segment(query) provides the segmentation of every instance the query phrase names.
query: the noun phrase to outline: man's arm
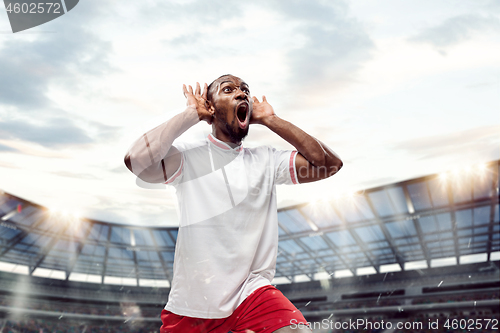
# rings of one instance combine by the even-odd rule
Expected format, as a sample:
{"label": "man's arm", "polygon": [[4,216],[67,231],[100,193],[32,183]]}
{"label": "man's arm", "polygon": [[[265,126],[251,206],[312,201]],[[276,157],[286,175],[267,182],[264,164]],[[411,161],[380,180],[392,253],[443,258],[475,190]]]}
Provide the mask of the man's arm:
{"label": "man's arm", "polygon": [[202,95],[199,83],[198,82],[194,94],[192,87],[187,88],[183,84],[183,90],[184,94],[187,99],[187,106],[186,110],[164,123],[149,131],[136,140],[125,156],[124,161],[128,169],[145,182],[154,183],[163,183],[181,166],[181,155],[175,147],[172,147],[174,140],[191,127],[200,121],[205,120],[210,124],[212,120],[212,115],[208,110],[205,103],[207,92],[207,84]]}
{"label": "man's arm", "polygon": [[328,147],[293,124],[276,116],[272,107],[263,95],[263,101],[259,102],[257,98],[253,96],[253,106],[252,123],[257,123],[266,126],[296,148],[298,152],[295,163],[299,183],[311,182],[327,178],[339,171],[343,164],[339,156]]}

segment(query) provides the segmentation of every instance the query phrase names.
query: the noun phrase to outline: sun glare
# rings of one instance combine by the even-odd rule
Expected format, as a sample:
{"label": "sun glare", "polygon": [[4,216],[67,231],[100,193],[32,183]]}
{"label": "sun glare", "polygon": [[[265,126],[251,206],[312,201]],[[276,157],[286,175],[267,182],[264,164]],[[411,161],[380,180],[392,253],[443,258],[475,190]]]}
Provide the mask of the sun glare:
{"label": "sun glare", "polygon": [[448,178],[448,174],[445,172],[441,172],[443,173],[439,174],[439,177],[441,181],[445,182]]}
{"label": "sun glare", "polygon": [[477,170],[481,172],[482,173],[484,173],[487,169],[487,168],[486,164],[482,163],[478,165],[477,166]]}

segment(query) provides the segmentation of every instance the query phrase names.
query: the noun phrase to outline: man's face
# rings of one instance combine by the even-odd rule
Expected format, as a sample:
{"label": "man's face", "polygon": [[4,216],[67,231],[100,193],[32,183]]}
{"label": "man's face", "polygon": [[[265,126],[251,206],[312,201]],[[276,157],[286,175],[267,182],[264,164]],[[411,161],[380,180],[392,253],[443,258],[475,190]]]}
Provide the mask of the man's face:
{"label": "man's face", "polygon": [[215,88],[211,98],[213,107],[215,108],[215,114],[214,125],[231,139],[235,143],[239,143],[248,134],[250,119],[252,111],[252,102],[248,85],[242,80],[234,76],[225,76],[218,79],[214,88]]}

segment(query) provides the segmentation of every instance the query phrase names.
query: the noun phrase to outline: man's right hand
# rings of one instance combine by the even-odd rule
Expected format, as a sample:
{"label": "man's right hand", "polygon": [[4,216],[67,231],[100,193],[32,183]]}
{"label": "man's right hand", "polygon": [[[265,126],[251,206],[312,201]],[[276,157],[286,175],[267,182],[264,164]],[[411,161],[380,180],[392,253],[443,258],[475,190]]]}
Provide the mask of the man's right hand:
{"label": "man's right hand", "polygon": [[193,89],[189,84],[188,89],[184,83],[183,88],[183,93],[187,100],[187,107],[195,109],[199,117],[200,121],[206,121],[209,125],[212,124],[213,118],[213,112],[210,111],[209,106],[207,99],[208,87],[206,83],[204,85],[204,91],[205,92],[201,93],[201,88],[199,83],[197,81],[195,91],[193,94]]}

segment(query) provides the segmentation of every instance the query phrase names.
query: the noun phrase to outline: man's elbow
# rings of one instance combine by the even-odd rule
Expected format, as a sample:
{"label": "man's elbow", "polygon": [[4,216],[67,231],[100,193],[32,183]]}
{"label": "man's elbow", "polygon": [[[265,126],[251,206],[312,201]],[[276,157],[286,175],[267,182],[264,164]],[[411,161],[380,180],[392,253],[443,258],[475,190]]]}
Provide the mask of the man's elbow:
{"label": "man's elbow", "polygon": [[130,154],[128,153],[127,153],[124,158],[124,162],[127,168],[132,172],[133,172],[132,167]]}
{"label": "man's elbow", "polygon": [[315,154],[311,154],[308,158],[309,163],[316,167],[324,167],[328,166],[328,162],[329,164],[328,158],[324,152],[319,152]]}
{"label": "man's elbow", "polygon": [[329,177],[334,175],[335,174],[343,167],[343,163],[341,159],[337,157],[333,157],[329,164],[329,171],[327,176]]}
{"label": "man's elbow", "polygon": [[343,166],[343,161],[339,158],[337,158],[336,166],[337,168],[337,173]]}
{"label": "man's elbow", "polygon": [[[158,183],[158,181],[156,179],[148,177],[148,173],[143,171],[139,174],[136,174],[137,177],[141,180],[147,183],[152,183],[150,184]],[[124,158],[124,162],[126,166],[131,172],[135,174],[135,173],[132,167],[131,157],[130,153],[127,153]]]}

